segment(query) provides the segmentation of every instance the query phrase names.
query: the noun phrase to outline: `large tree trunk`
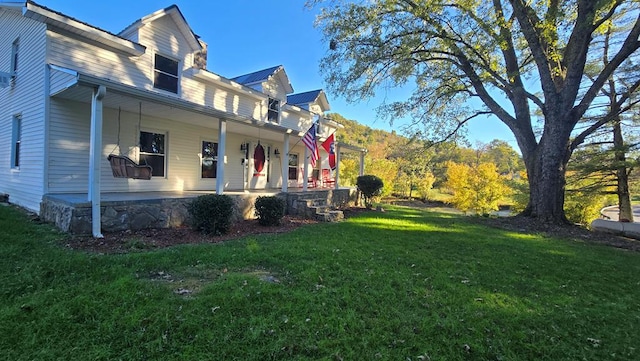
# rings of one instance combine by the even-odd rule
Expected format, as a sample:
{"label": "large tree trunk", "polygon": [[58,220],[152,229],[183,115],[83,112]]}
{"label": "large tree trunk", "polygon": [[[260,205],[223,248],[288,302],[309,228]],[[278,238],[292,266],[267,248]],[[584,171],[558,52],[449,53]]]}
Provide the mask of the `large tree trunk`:
{"label": "large tree trunk", "polygon": [[569,122],[564,122],[559,119],[550,119],[548,115],[544,134],[535,149],[528,154],[523,151],[523,156],[527,170],[530,190],[529,203],[522,215],[531,217],[545,223],[563,224],[568,222],[564,212],[564,200],[566,180],[566,167],[570,156],[569,143],[571,127]]}
{"label": "large tree trunk", "polygon": [[529,204],[523,214],[537,219],[543,222],[559,224],[567,222],[563,207],[564,203],[565,179],[565,175],[566,163],[562,161],[564,154],[546,154],[550,152],[546,152],[537,155],[536,160],[528,172],[530,191]]}
{"label": "large tree trunk", "polygon": [[630,199],[630,195],[628,181],[628,176],[626,164],[626,156],[624,148],[624,143],[620,121],[619,119],[614,122],[613,134],[615,154],[615,158],[617,181],[617,192],[619,208],[619,222],[633,222],[633,212]]}

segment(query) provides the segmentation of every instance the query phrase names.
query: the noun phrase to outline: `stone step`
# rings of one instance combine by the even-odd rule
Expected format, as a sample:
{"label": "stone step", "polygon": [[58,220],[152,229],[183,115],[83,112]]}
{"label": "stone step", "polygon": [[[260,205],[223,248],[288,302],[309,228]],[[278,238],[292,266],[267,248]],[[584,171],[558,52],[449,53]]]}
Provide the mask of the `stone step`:
{"label": "stone step", "polygon": [[302,215],[308,218],[314,218],[323,222],[336,222],[344,219],[344,215],[342,211],[334,210],[332,206],[328,204],[327,198],[306,198],[297,200],[297,214]]}
{"label": "stone step", "polygon": [[321,205],[319,206],[312,206],[308,207],[313,215],[321,213],[325,213],[332,210],[332,207],[327,205]]}
{"label": "stone step", "polygon": [[328,211],[316,213],[316,219],[323,222],[338,222],[344,219],[344,215],[342,211],[338,210],[332,210]]}

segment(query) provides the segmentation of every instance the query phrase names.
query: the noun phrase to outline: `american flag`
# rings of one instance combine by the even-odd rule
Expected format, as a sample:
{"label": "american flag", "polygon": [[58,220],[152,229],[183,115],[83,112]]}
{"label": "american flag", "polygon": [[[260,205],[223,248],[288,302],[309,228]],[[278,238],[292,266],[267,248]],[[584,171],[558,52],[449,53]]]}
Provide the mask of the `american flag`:
{"label": "american flag", "polygon": [[316,124],[315,121],[305,134],[302,139],[302,141],[311,152],[310,161],[312,167],[316,167],[316,160],[319,159],[319,155],[318,148],[316,140]]}

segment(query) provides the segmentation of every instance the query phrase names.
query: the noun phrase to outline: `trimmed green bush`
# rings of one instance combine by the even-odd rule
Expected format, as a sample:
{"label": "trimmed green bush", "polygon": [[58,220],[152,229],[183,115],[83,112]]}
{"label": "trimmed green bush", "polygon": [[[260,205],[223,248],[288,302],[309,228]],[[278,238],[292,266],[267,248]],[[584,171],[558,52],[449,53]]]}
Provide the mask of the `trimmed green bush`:
{"label": "trimmed green bush", "polygon": [[256,215],[258,218],[258,224],[265,226],[280,225],[280,224],[285,212],[285,201],[281,198],[273,196],[262,196],[257,198],[255,203]]}
{"label": "trimmed green bush", "polygon": [[218,235],[225,234],[230,229],[233,212],[233,207],[234,203],[231,197],[224,195],[209,194],[200,196],[193,200],[188,209],[192,219],[192,224],[193,228],[206,234],[211,234]]}
{"label": "trimmed green bush", "polygon": [[362,194],[364,198],[365,206],[371,209],[372,205],[373,198],[381,194],[381,192],[384,186],[382,179],[374,175],[364,175],[358,177],[356,184],[358,189]]}

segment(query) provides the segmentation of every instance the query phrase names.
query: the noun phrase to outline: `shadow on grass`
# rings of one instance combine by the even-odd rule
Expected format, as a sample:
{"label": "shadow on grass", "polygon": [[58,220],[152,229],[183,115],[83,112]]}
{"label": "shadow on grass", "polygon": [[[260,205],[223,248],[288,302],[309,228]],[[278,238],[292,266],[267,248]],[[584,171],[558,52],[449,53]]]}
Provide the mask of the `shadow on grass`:
{"label": "shadow on grass", "polygon": [[640,313],[637,275],[640,271],[639,255],[530,235],[522,235],[466,222],[464,216],[389,206],[387,212],[364,212],[341,223],[308,225],[286,234],[266,234],[213,245],[184,245],[155,251],[120,255],[90,255],[56,247],[56,235],[44,225],[35,225],[0,211],[0,258],[0,333],[0,353],[11,359],[192,359],[298,359],[444,359],[448,360],[531,359],[635,359]]}

